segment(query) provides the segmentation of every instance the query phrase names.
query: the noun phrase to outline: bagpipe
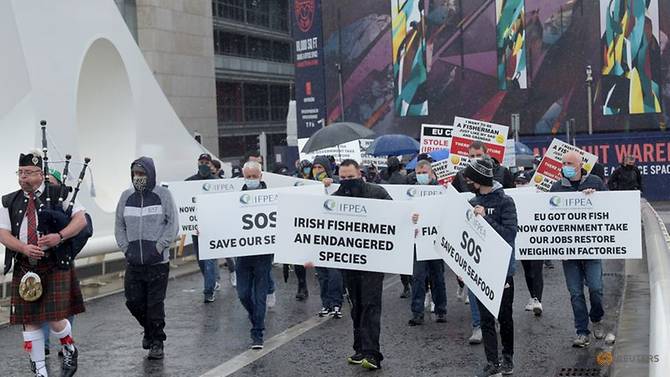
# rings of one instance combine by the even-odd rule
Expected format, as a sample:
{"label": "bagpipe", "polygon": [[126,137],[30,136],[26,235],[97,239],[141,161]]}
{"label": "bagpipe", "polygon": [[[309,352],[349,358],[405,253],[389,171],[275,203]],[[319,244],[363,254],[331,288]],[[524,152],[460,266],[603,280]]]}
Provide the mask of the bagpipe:
{"label": "bagpipe", "polygon": [[[38,206],[38,232],[42,235],[61,232],[70,222],[75,202],[90,162],[91,158],[84,158],[84,163],[71,197],[66,207],[64,205],[72,189],[66,185],[71,158],[69,154],[65,156],[65,163],[61,178],[61,183],[59,187],[53,187],[48,177],[50,173],[48,165],[48,150],[46,132],[46,121],[41,120],[43,164],[46,204],[36,199]],[[75,236],[62,242],[52,248],[56,258],[58,267],[64,270],[70,269],[73,261],[93,234],[92,218],[85,214],[87,224],[85,228]]]}

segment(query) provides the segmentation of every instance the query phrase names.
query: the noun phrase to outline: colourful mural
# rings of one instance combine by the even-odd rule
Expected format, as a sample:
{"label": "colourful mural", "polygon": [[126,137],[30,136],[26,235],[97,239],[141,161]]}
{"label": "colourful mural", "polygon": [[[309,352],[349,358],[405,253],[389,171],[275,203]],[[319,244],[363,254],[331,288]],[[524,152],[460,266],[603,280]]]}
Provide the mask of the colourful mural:
{"label": "colourful mural", "polygon": [[[326,93],[329,121],[337,121],[344,110],[344,119],[364,124],[379,134],[398,133],[418,136],[422,123],[451,124],[456,115],[509,125],[512,114],[520,114],[522,135],[565,134],[565,122],[574,118],[578,133],[587,131],[587,97],[585,68],[588,64],[594,67],[593,100],[593,125],[595,132],[650,130],[664,130],[668,121],[670,96],[670,0],[658,0],[658,20],[659,78],[650,74],[659,85],[658,97],[662,113],[603,115],[605,79],[598,68],[602,63],[599,1],[577,0],[525,0],[524,19],[526,75],[529,88],[513,91],[500,89],[498,78],[496,0],[423,0],[423,27],[426,55],[426,78],[423,95],[431,110],[427,116],[401,116],[396,110],[393,35],[393,24],[388,0],[322,0],[326,59]],[[340,97],[339,73],[342,78],[343,97]]]}
{"label": "colourful mural", "polygon": [[428,100],[426,95],[427,67],[424,10],[424,0],[391,0],[393,68],[395,96],[394,108],[396,113],[402,117],[409,116],[428,116]]}
{"label": "colourful mural", "polygon": [[600,0],[600,11],[602,42],[602,86],[602,94],[604,98],[603,115],[611,115],[625,113],[634,114],[661,113],[661,64],[659,40],[659,27],[658,0]]}
{"label": "colourful mural", "polygon": [[496,0],[496,29],[498,66],[497,70],[498,78],[498,86],[500,90],[507,90],[513,88],[524,89],[528,88],[527,81],[526,54],[525,29],[525,9],[523,0]]}

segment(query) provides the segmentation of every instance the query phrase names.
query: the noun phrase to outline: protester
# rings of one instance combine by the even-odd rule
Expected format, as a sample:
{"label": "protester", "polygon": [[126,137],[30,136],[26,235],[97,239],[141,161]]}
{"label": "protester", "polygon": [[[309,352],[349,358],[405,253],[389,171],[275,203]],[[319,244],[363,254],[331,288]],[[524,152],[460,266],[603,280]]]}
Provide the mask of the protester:
{"label": "protester", "polygon": [[296,177],[297,177],[305,179],[311,179],[312,177],[312,163],[308,160],[303,160],[299,162],[298,169],[297,168]]}
{"label": "protester", "polygon": [[[340,270],[332,268],[317,267],[316,271],[320,287],[322,307],[318,314],[321,318],[329,315],[336,319],[342,318],[343,285],[342,274]],[[335,181],[332,176],[331,165],[328,157],[322,156],[316,156],[312,164],[312,171],[313,179],[321,182],[327,187],[331,185]]]}
{"label": "protester", "polygon": [[[589,260],[563,260],[563,267],[567,287],[570,294],[577,336],[573,342],[573,347],[584,348],[590,345],[590,332],[588,328],[589,318],[592,323],[593,333],[596,339],[601,339],[606,335],[602,320],[604,313],[602,302],[603,293],[602,262],[599,258]],[[574,192],[581,191],[588,196],[596,191],[607,191],[607,187],[600,178],[592,174],[588,175],[584,169],[581,155],[574,150],[565,154],[562,161],[562,172],[563,178],[552,185],[550,192]],[[588,311],[584,294],[583,285],[588,286],[591,309]]]}
{"label": "protester", "polygon": [[[361,365],[367,369],[373,370],[381,368],[381,363],[383,356],[380,351],[379,337],[381,324],[382,294],[384,274],[377,272],[345,270],[345,282],[351,302],[351,314],[353,325],[354,342],[353,347],[355,354],[348,358],[348,363]],[[359,165],[355,160],[345,159],[340,165],[340,188],[332,195],[374,199],[391,200],[390,195],[380,186],[364,182],[360,173]]]}
{"label": "protester", "polygon": [[607,183],[609,190],[637,190],[642,191],[642,175],[639,169],[635,165],[635,157],[631,155],[626,155],[623,160],[620,166],[616,168],[610,177]]}
{"label": "protester", "polygon": [[[264,255],[243,256],[237,258],[237,290],[240,301],[248,313],[252,326],[250,333],[252,342],[251,349],[255,350],[259,350],[263,349],[264,340],[263,335],[265,328],[264,322],[265,318],[272,265],[272,254],[262,254]],[[262,180],[262,167],[258,161],[247,161],[243,167],[243,171],[245,182],[242,191],[265,189],[267,188],[266,184]]]}
{"label": "protester", "polygon": [[[499,162],[489,157],[489,159],[493,162],[494,180],[500,183],[503,188],[513,188],[515,187],[513,174],[506,167],[502,166]],[[468,148],[468,158],[473,159],[480,158],[487,153],[487,148],[485,144],[479,141],[473,141]],[[462,170],[457,173],[451,184],[458,192],[468,192],[468,186],[463,174],[465,170]]]}
{"label": "protester", "polygon": [[513,248],[507,268],[507,275],[499,312],[497,317],[500,327],[500,335],[502,347],[502,362],[499,361],[496,328],[496,317],[478,300],[482,332],[487,364],[476,376],[492,376],[502,372],[503,376],[513,374],[514,366],[513,362],[514,344],[513,310],[514,288],[513,276],[515,271],[514,247],[517,230],[517,214],[514,200],[505,194],[501,184],[494,180],[494,162],[486,156],[482,158],[475,159],[464,169],[463,174],[467,184],[476,195],[470,202],[473,206],[475,215],[480,216],[485,219],[498,234]]}
{"label": "protester", "polygon": [[[198,234],[192,236],[193,247],[197,257],[199,268],[203,277],[204,289],[203,287],[204,303],[211,303],[215,301],[215,292],[220,290],[220,274],[218,260],[216,259],[201,260],[199,256],[199,249]],[[212,162],[212,158],[210,154],[204,153],[198,157],[198,173],[187,178],[186,181],[199,180],[204,180],[219,179],[213,172],[214,168]],[[234,276],[235,270],[234,261],[229,258],[228,267],[231,270],[231,276]],[[231,285],[235,279],[231,277]]]}
{"label": "protester", "polygon": [[[424,322],[424,302],[426,294],[426,279],[430,281],[431,296],[435,303],[436,322],[441,323],[446,323],[447,303],[447,298],[444,274],[444,263],[442,259],[419,261],[416,260],[416,246],[415,244],[414,257],[414,261],[412,281],[412,300],[411,305],[412,317],[408,322],[410,326],[422,325]],[[419,185],[438,185],[437,179],[431,168],[431,162],[422,160],[417,163],[415,170],[417,183]]]}
{"label": "protester", "polygon": [[366,182],[371,183],[379,184],[383,181],[382,180],[381,176],[377,168],[374,164],[371,164],[371,165],[364,167],[364,171]]}
{"label": "protester", "polygon": [[222,171],[222,166],[220,161],[216,160],[211,160],[212,166],[212,173],[215,177],[220,178],[224,178],[225,176],[223,169]]}
{"label": "protester", "polygon": [[164,358],[165,326],[165,314],[164,305],[169,273],[169,247],[178,234],[178,216],[176,207],[170,192],[166,188],[156,185],[156,173],[153,160],[148,157],[142,157],[131,163],[132,188],[123,192],[116,209],[115,235],[117,244],[124,254],[127,262],[124,280],[126,306],[144,330],[142,347],[149,350],[148,359],[160,359]]}
{"label": "protester", "polygon": [[61,264],[55,248],[65,240],[77,236],[87,225],[84,208],[75,203],[69,222],[63,229],[55,233],[39,235],[38,203],[46,203],[48,198],[53,204],[58,201],[60,190],[46,187],[42,154],[38,151],[20,154],[17,173],[20,189],[2,197],[2,208],[0,208],[0,242],[6,247],[4,273],[7,274],[14,264],[11,289],[11,299],[10,324],[23,326],[24,349],[29,353],[32,373],[38,377],[48,377],[45,359],[45,337],[41,327],[44,322],[48,323],[53,336],[59,339],[62,346],[63,358],[61,366],[61,375],[68,377],[75,375],[78,364],[78,349],[75,345],[72,335],[72,328],[68,317],[84,312],[84,304],[74,266]]}

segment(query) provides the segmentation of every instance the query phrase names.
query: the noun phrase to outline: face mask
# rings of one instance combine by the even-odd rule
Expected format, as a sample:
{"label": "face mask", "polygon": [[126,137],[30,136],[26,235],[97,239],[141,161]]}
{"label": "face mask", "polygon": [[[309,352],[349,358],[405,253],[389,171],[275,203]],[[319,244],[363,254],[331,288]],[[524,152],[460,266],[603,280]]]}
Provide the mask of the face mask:
{"label": "face mask", "polygon": [[326,172],[322,172],[320,173],[319,173],[315,176],[316,180],[321,181],[322,181],[327,178],[327,174]]}
{"label": "face mask", "polygon": [[206,177],[210,175],[211,174],[211,170],[208,165],[199,165],[198,168],[198,174],[202,177]]}
{"label": "face mask", "polygon": [[245,179],[245,185],[250,189],[257,189],[260,185],[260,180],[254,179]]}
{"label": "face mask", "polygon": [[574,178],[576,176],[576,172],[577,173],[575,168],[571,166],[564,166],[562,169],[562,174],[568,179]]}
{"label": "face mask", "polygon": [[311,168],[307,167],[305,168],[303,168],[303,174],[305,175],[309,175],[311,172]]}
{"label": "face mask", "polygon": [[477,194],[478,192],[478,191],[475,186],[474,183],[466,183],[466,184],[468,191]]}
{"label": "face mask", "polygon": [[362,178],[358,178],[354,179],[348,179],[340,181],[341,186],[347,194],[354,196],[358,195],[362,192],[363,182]]}
{"label": "face mask", "polygon": [[147,185],[147,177],[145,176],[136,176],[134,177],[133,178],[133,185],[136,190],[141,192],[145,190]]}
{"label": "face mask", "polygon": [[419,173],[421,174],[416,174],[417,183],[421,185],[426,185],[430,183],[430,178],[429,174],[423,173]]}

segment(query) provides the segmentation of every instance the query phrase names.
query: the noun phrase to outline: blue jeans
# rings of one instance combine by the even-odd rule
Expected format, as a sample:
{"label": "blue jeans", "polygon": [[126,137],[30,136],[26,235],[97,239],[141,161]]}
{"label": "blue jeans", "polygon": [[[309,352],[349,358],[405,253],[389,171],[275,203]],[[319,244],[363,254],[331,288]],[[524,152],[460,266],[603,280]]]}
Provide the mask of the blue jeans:
{"label": "blue jeans", "polygon": [[198,258],[198,265],[204,279],[204,285],[203,294],[206,296],[212,295],[214,292],[215,285],[218,280],[220,280],[220,275],[218,263],[218,260],[214,259],[208,260],[200,260],[199,256],[198,245],[198,236],[192,236],[193,244],[196,254]]}
{"label": "blue jeans", "polygon": [[[575,328],[578,335],[590,335],[588,327],[590,317],[591,322],[599,322],[604,315],[602,303],[603,290],[602,271],[602,260],[565,260],[563,264],[564,273],[573,311]],[[591,308],[588,312],[584,292],[584,283],[589,289],[589,295]]]}
{"label": "blue jeans", "polygon": [[428,278],[430,282],[430,287],[432,299],[435,304],[435,314],[447,314],[447,303],[446,286],[444,276],[444,263],[441,259],[437,260],[417,261],[415,255],[412,282],[412,295],[411,310],[413,314],[423,316],[425,307],[424,303],[426,294],[426,279]]}
{"label": "blue jeans", "polygon": [[[45,348],[49,348],[50,346],[50,329],[49,322],[44,322],[42,325],[41,329],[44,335],[45,343]],[[72,327],[73,326],[74,318],[74,316],[71,316],[67,318],[70,323]]]}
{"label": "blue jeans", "polygon": [[272,265],[272,254],[237,257],[236,273],[237,275],[237,290],[238,296],[242,304],[247,311],[252,327],[250,334],[253,342],[263,342],[264,321],[266,312],[266,301],[269,288],[269,276]]}
{"label": "blue jeans", "polygon": [[477,299],[470,289],[468,289],[468,294],[470,309],[471,309],[472,327],[480,327],[480,314],[477,302]]}
{"label": "blue jeans", "polygon": [[320,287],[320,294],[323,308],[331,309],[336,306],[342,308],[343,294],[343,280],[341,271],[337,269],[317,267],[316,270]]}
{"label": "blue jeans", "polygon": [[268,272],[268,282],[269,280],[268,289],[268,294],[270,295],[274,293],[276,288],[274,280],[272,276],[272,263]]}

